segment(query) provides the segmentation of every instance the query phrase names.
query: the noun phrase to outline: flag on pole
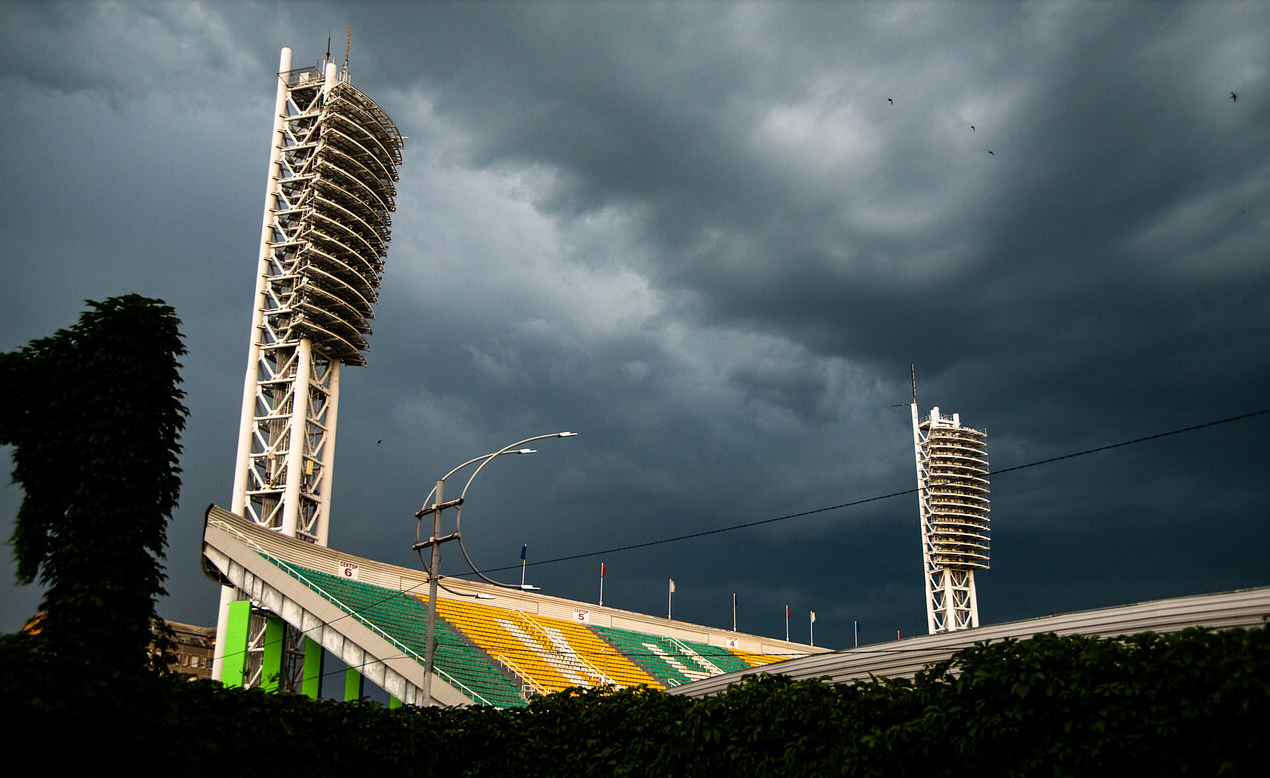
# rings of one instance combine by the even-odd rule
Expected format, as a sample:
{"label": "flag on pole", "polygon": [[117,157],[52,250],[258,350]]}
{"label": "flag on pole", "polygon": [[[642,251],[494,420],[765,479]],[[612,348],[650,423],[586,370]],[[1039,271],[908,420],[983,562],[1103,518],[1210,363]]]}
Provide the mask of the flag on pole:
{"label": "flag on pole", "polygon": [[600,571],[600,577],[603,579],[605,576],[605,565],[602,561]]}
{"label": "flag on pole", "polygon": [[813,623],[816,621],[816,615],[814,611],[810,611],[810,622]]}
{"label": "flag on pole", "polygon": [[520,553],[520,560],[527,560],[527,544],[523,544]]}
{"label": "flag on pole", "polygon": [[790,619],[791,611],[790,606],[787,605],[785,611],[786,609],[786,613],[785,615],[786,619]]}
{"label": "flag on pole", "polygon": [[675,583],[673,579],[669,579],[669,592],[673,594],[676,590]]}

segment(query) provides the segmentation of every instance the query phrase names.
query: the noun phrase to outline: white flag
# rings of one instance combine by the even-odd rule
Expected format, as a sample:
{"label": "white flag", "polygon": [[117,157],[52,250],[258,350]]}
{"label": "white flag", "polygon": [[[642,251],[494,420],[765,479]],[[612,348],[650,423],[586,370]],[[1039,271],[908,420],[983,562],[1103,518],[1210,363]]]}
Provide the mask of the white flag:
{"label": "white flag", "polygon": [[669,591],[670,593],[674,593],[676,589],[675,587],[675,583],[673,579],[669,579]]}
{"label": "white flag", "polygon": [[814,623],[816,619],[816,615],[814,611],[810,611],[810,623]]}

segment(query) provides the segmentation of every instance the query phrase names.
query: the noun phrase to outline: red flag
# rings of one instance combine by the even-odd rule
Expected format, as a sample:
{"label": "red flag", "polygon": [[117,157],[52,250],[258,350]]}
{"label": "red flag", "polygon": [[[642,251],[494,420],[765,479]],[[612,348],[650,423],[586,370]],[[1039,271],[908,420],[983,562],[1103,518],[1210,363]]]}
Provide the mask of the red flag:
{"label": "red flag", "polygon": [[601,578],[605,578],[605,564],[603,563],[602,562],[601,567],[600,574]]}
{"label": "red flag", "polygon": [[786,609],[786,619],[790,618],[791,613],[790,608],[787,604]]}

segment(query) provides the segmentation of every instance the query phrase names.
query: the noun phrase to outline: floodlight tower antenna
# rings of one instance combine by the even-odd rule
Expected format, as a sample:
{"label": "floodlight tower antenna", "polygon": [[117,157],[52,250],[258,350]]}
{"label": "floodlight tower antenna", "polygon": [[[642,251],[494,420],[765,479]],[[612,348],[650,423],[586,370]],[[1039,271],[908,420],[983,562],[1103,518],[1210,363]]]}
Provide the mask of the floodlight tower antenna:
{"label": "floodlight tower antenna", "polygon": [[919,418],[914,379],[913,401],[911,409],[918,489],[928,630],[930,635],[980,626],[974,576],[975,570],[989,568],[988,473],[985,432],[961,426],[959,414],[944,417],[936,406],[925,419]]}
{"label": "floodlight tower antenna", "polygon": [[342,74],[342,80],[347,80],[348,76],[348,70],[351,46],[351,35],[352,29],[351,25],[347,30],[345,58]]}
{"label": "floodlight tower antenna", "polygon": [[[263,527],[322,546],[327,544],[341,366],[363,366],[389,240],[403,136],[377,103],[336,75],[329,40],[325,65],[291,70],[291,49],[281,51],[247,364],[242,402],[231,510]],[[229,588],[222,598],[222,625],[227,601],[237,598]]]}

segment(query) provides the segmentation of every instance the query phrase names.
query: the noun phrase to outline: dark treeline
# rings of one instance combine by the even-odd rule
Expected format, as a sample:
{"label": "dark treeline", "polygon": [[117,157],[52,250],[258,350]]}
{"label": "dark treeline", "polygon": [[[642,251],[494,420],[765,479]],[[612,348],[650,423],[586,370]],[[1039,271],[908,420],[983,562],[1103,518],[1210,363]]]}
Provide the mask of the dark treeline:
{"label": "dark treeline", "polygon": [[747,679],[715,697],[696,700],[648,689],[570,690],[538,698],[521,710],[385,708],[374,702],[349,703],[238,689],[151,671],[98,676],[77,665],[70,673],[38,650],[38,639],[22,635],[3,638],[0,693],[4,739],[20,750],[38,753],[42,768],[168,771],[209,774],[253,764],[324,774],[395,774],[425,776],[842,775],[1263,775],[1270,774],[1270,631],[1258,630],[1202,631],[1105,638],[1039,636],[973,646],[907,680],[883,679],[841,685],[764,675]]}

